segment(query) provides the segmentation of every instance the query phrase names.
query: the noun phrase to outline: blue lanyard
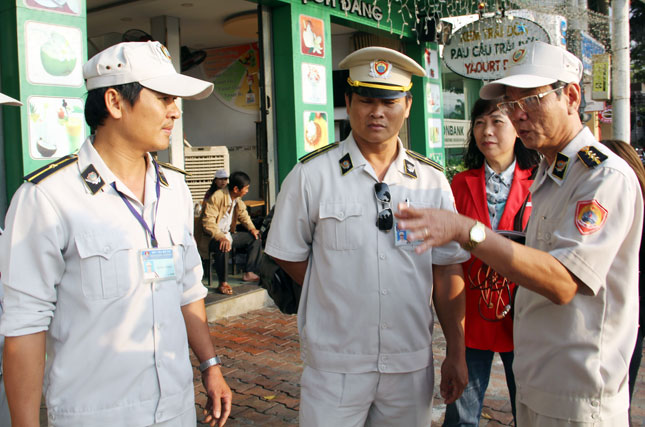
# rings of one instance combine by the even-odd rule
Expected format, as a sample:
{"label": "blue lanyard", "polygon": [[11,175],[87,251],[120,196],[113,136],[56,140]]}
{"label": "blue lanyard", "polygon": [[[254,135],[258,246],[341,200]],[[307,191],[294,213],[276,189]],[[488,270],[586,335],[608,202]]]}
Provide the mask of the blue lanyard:
{"label": "blue lanyard", "polygon": [[149,227],[144,219],[128,200],[126,196],[116,188],[116,182],[112,182],[112,186],[121,198],[133,215],[147,232],[151,237],[151,243],[154,249],[158,247],[158,243],[155,234],[156,221],[158,209],[160,201],[160,183],[158,167],[157,163],[153,162],[155,169],[157,179],[156,182],[156,193],[157,199],[155,209],[155,213],[154,217],[152,231]]}

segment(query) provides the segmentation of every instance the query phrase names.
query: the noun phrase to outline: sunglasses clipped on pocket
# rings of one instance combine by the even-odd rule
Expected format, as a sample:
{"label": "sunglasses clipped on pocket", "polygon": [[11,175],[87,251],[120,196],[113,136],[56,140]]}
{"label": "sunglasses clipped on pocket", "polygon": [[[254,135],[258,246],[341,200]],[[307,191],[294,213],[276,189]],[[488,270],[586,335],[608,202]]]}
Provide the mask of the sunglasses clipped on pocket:
{"label": "sunglasses clipped on pocket", "polygon": [[378,212],[377,217],[376,225],[381,231],[388,232],[393,228],[393,213],[391,207],[391,196],[389,187],[386,183],[381,182],[374,184],[374,193],[377,200],[381,203],[382,209]]}

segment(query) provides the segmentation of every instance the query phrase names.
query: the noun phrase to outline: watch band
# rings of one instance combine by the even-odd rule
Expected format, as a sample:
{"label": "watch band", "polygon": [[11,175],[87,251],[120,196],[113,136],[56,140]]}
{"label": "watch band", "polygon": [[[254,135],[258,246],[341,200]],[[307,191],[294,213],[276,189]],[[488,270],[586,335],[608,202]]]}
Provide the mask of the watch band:
{"label": "watch band", "polygon": [[204,372],[207,369],[213,366],[221,365],[221,359],[217,356],[215,356],[211,358],[206,360],[199,365],[199,368],[200,372]]}

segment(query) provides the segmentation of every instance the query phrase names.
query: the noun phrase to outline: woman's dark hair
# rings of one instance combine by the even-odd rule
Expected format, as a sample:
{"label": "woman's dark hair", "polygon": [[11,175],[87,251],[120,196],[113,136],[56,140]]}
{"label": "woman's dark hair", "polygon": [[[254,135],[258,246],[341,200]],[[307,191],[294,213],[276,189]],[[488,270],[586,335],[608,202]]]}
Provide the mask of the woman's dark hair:
{"label": "woman's dark hair", "polygon": [[[482,167],[485,160],[484,156],[477,146],[474,134],[474,121],[483,115],[489,114],[497,110],[497,100],[488,100],[480,99],[475,102],[471,114],[470,128],[467,138],[467,145],[464,155],[464,163],[467,169],[478,169]],[[516,139],[514,147],[514,152],[516,160],[520,169],[531,169],[539,163],[540,157],[537,151],[526,148],[518,137]]]}
{"label": "woman's dark hair", "polygon": [[86,123],[91,127],[91,133],[95,133],[96,129],[103,124],[108,115],[104,97],[106,91],[110,88],[114,89],[133,106],[138,99],[143,86],[137,82],[101,88],[93,89],[88,92],[84,111]]}
{"label": "woman's dark hair", "polygon": [[240,190],[250,184],[250,177],[244,172],[240,171],[236,171],[231,174],[229,178],[228,188],[231,192],[236,186]]}
{"label": "woman's dark hair", "polygon": [[645,168],[636,150],[629,144],[620,140],[601,140],[600,142],[606,146],[612,151],[628,163],[628,164],[634,171],[638,179],[643,197],[645,198]]}

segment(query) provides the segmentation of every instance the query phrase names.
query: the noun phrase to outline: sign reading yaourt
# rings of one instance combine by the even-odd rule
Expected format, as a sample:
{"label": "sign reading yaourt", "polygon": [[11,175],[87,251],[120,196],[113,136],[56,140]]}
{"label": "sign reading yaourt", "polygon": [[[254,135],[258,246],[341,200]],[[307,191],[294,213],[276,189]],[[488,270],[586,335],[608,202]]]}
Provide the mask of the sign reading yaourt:
{"label": "sign reading yaourt", "polygon": [[447,66],[456,73],[467,78],[489,80],[501,78],[508,64],[509,55],[517,49],[533,41],[542,41],[550,44],[550,38],[546,30],[536,23],[524,18],[515,17],[511,19],[487,18],[476,21],[461,28],[454,33],[443,51],[443,58]]}

